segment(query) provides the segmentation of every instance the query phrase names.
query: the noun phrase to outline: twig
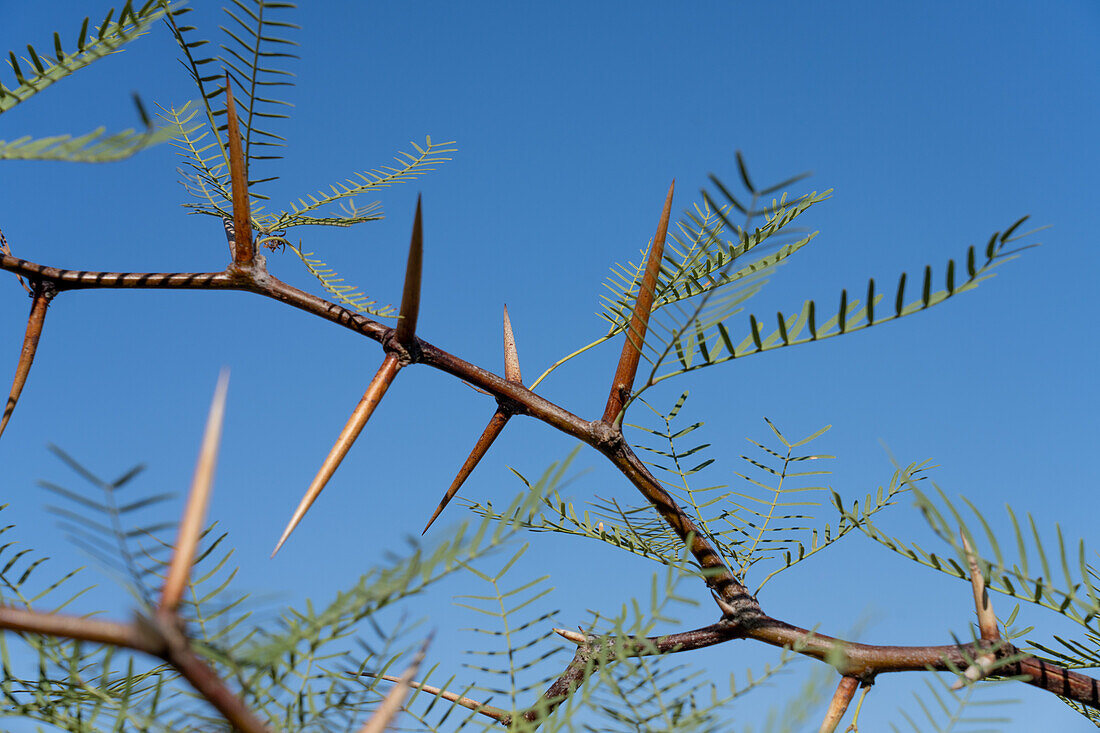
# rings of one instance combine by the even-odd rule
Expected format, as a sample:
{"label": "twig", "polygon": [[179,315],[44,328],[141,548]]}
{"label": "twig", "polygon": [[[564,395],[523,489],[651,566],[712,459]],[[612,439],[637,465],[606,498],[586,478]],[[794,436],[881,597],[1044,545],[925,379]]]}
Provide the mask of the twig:
{"label": "twig", "polygon": [[860,682],[858,678],[849,676],[843,676],[840,681],[828,708],[824,719],[819,729],[819,733],[833,733],[840,722],[843,718]]}
{"label": "twig", "polygon": [[413,679],[417,673],[424,659],[431,640],[429,636],[424,642],[409,666],[400,678],[396,678],[397,685],[388,693],[377,710],[357,733],[383,733],[389,724],[402,709]]}
{"label": "twig", "polygon": [[[422,691],[430,695],[436,696],[506,724],[510,723],[511,719],[510,714],[503,710],[457,694],[430,685],[409,681],[404,683],[411,687]],[[405,676],[399,677],[388,675],[379,675],[364,672],[363,675],[401,684]]]}

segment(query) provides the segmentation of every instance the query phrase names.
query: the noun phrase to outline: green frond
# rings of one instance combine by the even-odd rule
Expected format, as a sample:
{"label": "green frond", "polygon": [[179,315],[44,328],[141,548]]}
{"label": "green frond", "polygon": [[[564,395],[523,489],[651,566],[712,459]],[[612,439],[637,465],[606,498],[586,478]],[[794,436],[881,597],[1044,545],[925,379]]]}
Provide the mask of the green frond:
{"label": "green frond", "polygon": [[972,245],[966,252],[966,274],[957,273],[954,259],[946,264],[943,289],[933,290],[931,267],[926,266],[919,294],[907,302],[906,294],[907,276],[903,273],[894,294],[892,308],[881,308],[885,294],[877,292],[874,279],[868,282],[866,300],[850,299],[846,290],[841,292],[838,310],[820,325],[817,304],[812,300],[806,301],[798,313],[777,313],[775,326],[769,333],[765,324],[754,315],[749,316],[747,333],[739,340],[732,338],[728,326],[714,319],[708,322],[696,317],[688,324],[673,333],[671,345],[679,360],[670,371],[658,375],[655,368],[649,384],[653,384],[689,371],[751,355],[855,332],[917,313],[977,287],[980,282],[992,276],[994,268],[1014,258],[1021,248],[1006,251],[1005,246],[1031,234],[1036,230],[1013,236],[1016,229],[1025,221],[1026,216],[1016,222],[1003,233],[997,232],[991,237],[980,259]]}
{"label": "green frond", "polygon": [[350,309],[376,317],[396,318],[396,311],[392,305],[378,305],[376,301],[372,300],[355,286],[346,284],[343,278],[333,269],[329,268],[327,264],[314,256],[312,252],[303,252],[300,248],[289,245],[290,249],[299,257],[308,270],[337,301]]}
{"label": "green frond", "polygon": [[[1055,611],[1085,628],[1092,635],[1100,634],[1100,593],[1096,566],[1088,562],[1084,540],[1068,542],[1059,527],[1055,527],[1056,541],[1044,540],[1031,516],[1024,523],[1010,507],[1006,507],[1014,546],[1003,546],[992,529],[993,523],[970,502],[962,497],[965,508],[958,507],[934,482],[935,500],[910,481],[909,487],[923,516],[936,536],[950,547],[954,556],[944,556],[926,550],[914,542],[907,543],[886,533],[868,520],[861,521],[860,528],[871,539],[923,565],[962,579],[969,578],[966,556],[958,536],[960,529],[980,555],[982,545],[987,546],[992,559],[982,555],[979,561],[989,589]],[[1091,656],[1094,646],[1083,644],[1072,648],[1074,654],[1086,653]]]}
{"label": "green frond", "polygon": [[169,11],[173,12],[183,4],[164,0],[149,0],[136,10],[129,0],[116,20],[112,20],[116,11],[113,7],[99,26],[89,28],[89,18],[85,18],[77,36],[75,51],[65,52],[58,32],[53,35],[54,54],[39,53],[31,44],[27,46],[28,57],[18,57],[14,51],[8,52],[8,63],[16,81],[14,86],[7,87],[0,82],[0,114],[7,111],[69,75],[99,59],[119,51],[124,45],[147,33],[155,22]]}
{"label": "green frond", "polygon": [[[490,588],[485,595],[468,594],[456,596],[453,604],[486,616],[485,625],[480,624],[471,631],[486,637],[485,643],[468,652],[473,660],[462,665],[467,669],[487,675],[487,679],[470,687],[479,693],[474,698],[486,699],[490,696],[502,696],[508,703],[514,716],[527,702],[526,698],[550,684],[557,672],[547,676],[544,667],[539,667],[544,661],[560,657],[564,649],[559,637],[553,632],[555,611],[540,610],[541,603],[553,588],[547,585],[548,575],[527,581],[515,587],[507,587],[502,582],[505,575],[526,551],[528,545],[524,545],[506,561],[499,571],[491,575],[470,568],[471,572]],[[555,662],[550,668],[562,666]]]}
{"label": "green frond", "polygon": [[109,134],[101,127],[81,136],[62,135],[35,139],[28,135],[10,142],[0,140],[0,160],[43,160],[93,163],[110,162],[126,159],[147,148],[178,137],[184,132],[181,128],[170,124],[141,132],[131,129]]}
{"label": "green frond", "polygon": [[292,86],[292,72],[274,66],[284,60],[298,58],[291,51],[298,43],[280,35],[301,27],[280,19],[285,11],[297,8],[293,3],[262,0],[231,0],[233,6],[222,8],[229,19],[227,25],[219,27],[228,38],[228,42],[219,46],[224,53],[220,58],[223,66],[229,73],[240,101],[240,112],[245,158],[248,162],[280,158],[270,149],[284,146],[284,139],[264,128],[272,121],[289,117],[284,112],[291,104],[272,96],[282,87]]}
{"label": "green frond", "polygon": [[220,138],[206,126],[190,124],[198,114],[191,101],[180,108],[161,108],[160,116],[170,124],[178,126],[183,132],[175,141],[174,146],[187,165],[187,170],[179,170],[183,178],[181,182],[187,192],[202,203],[185,205],[196,213],[206,213],[220,218],[231,217],[231,189],[229,168],[224,157]]}
{"label": "green frond", "polygon": [[428,135],[424,147],[411,143],[417,155],[400,151],[395,158],[397,166],[386,166],[354,174],[354,177],[333,183],[328,191],[322,190],[291,202],[289,210],[281,211],[264,224],[270,230],[283,230],[291,227],[323,223],[333,223],[344,226],[380,218],[380,215],[364,213],[374,210],[376,203],[364,208],[352,207],[351,211],[345,210],[344,215],[329,215],[318,218],[308,215],[312,212],[335,203],[350,199],[365,192],[389,187],[395,183],[411,180],[435,169],[438,164],[452,160],[444,155],[455,151],[454,142],[436,143]]}
{"label": "green frond", "polygon": [[152,588],[155,584],[156,562],[147,562],[149,550],[143,544],[176,525],[171,521],[160,521],[150,516],[150,511],[161,507],[173,497],[165,493],[140,496],[127,500],[133,493],[131,487],[145,467],[139,464],[110,481],[101,478],[58,447],[50,445],[50,450],[88,485],[91,491],[70,489],[50,481],[38,481],[39,486],[63,500],[65,504],[47,505],[47,510],[57,517],[70,542],[81,549],[118,580],[146,607],[151,606]]}

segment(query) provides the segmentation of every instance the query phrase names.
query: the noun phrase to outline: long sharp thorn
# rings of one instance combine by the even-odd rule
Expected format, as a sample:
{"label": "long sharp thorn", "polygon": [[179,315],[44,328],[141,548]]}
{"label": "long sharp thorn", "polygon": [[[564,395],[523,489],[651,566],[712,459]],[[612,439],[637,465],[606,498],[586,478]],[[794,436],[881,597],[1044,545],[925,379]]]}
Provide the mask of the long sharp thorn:
{"label": "long sharp thorn", "polygon": [[475,468],[504,428],[511,416],[508,412],[498,409],[493,416],[450,486],[429,520],[422,533],[426,533]]}
{"label": "long sharp thorn", "polygon": [[179,525],[178,535],[162,592],[159,610],[165,613],[176,613],[189,578],[210,499],[224,416],[229,372],[223,371],[219,377],[209,413],[198,459],[184,512]]}
{"label": "long sharp thorn", "polygon": [[668,226],[675,184],[675,179],[669,188],[660,221],[651,246],[642,284],[639,290],[621,354],[602,421],[610,425],[616,421],[631,391],[638,367],[653,303],[656,284],[660,269]]}
{"label": "long sharp thorn", "polygon": [[423,249],[421,202],[419,195],[418,197],[407,264],[399,318],[394,334],[395,341],[404,346],[411,344],[415,336],[419,307]]}
{"label": "long sharp thorn", "polygon": [[234,261],[237,265],[248,267],[253,264],[254,254],[252,238],[247,166],[242,149],[238,119],[229,76],[226,73],[225,84],[226,92],[227,140],[229,149],[234,227]]}
{"label": "long sharp thorn", "polygon": [[843,718],[859,684],[858,678],[849,676],[843,676],[826,712],[826,716],[819,729],[819,733],[832,733]]}
{"label": "long sharp thorn", "polygon": [[0,435],[1,437],[12,415],[25,384],[35,357],[49,303],[56,292],[50,285],[40,280],[35,286],[33,299],[24,339],[8,399],[0,423]]}
{"label": "long sharp thorn", "polygon": [[1000,641],[1000,636],[998,623],[987,592],[983,575],[976,556],[965,535],[960,528],[960,535],[969,567],[975,605],[982,640],[993,642]]}
{"label": "long sharp thorn", "polygon": [[425,657],[431,638],[429,637],[417,652],[409,666],[399,678],[388,678],[397,683],[386,696],[367,722],[359,729],[359,733],[383,733],[401,710],[410,689],[415,684],[411,681],[416,675]]}
{"label": "long sharp thorn", "polygon": [[314,479],[305,493],[272,553],[272,558],[277,553],[317,498],[348,452],[384,395],[400,367],[397,357],[392,354],[388,354],[334,444]]}
{"label": "long sharp thorn", "polygon": [[505,366],[505,376],[507,380],[515,383],[522,384],[522,378],[516,343],[506,304],[503,311],[503,335]]}

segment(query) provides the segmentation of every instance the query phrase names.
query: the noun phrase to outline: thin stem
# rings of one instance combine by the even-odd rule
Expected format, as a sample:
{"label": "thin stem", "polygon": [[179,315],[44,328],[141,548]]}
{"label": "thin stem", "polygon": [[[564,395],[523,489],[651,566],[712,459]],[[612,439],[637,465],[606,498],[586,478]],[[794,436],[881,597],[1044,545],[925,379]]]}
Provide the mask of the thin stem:
{"label": "thin stem", "polygon": [[819,733],[833,733],[843,718],[852,699],[859,686],[859,679],[855,677],[843,676],[840,681],[828,708],[824,719],[819,729]]}

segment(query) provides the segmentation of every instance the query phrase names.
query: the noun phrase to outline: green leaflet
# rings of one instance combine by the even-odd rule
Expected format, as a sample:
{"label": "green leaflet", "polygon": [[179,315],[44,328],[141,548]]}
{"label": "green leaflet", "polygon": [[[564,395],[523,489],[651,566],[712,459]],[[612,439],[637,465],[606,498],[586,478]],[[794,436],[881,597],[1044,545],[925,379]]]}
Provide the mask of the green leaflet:
{"label": "green leaflet", "polygon": [[8,142],[0,139],[0,160],[44,160],[94,163],[123,160],[147,148],[178,137],[183,131],[178,126],[167,125],[140,132],[130,129],[107,135],[103,126],[81,136],[62,135],[35,139],[27,136]]}
{"label": "green leaflet", "polygon": [[[905,542],[887,533],[870,521],[862,521],[859,528],[871,539],[920,564],[962,579],[969,578],[966,557],[958,537],[961,530],[979,557],[979,563],[989,589],[1056,612],[1086,629],[1085,640],[1068,641],[1056,635],[1050,643],[1027,640],[1034,652],[1070,666],[1100,666],[1100,595],[1097,566],[1090,562],[1084,541],[1068,543],[1060,528],[1055,526],[1055,541],[1044,537],[1029,514],[1024,522],[1011,507],[1006,507],[1008,522],[1014,546],[1008,548],[998,541],[994,523],[965,498],[960,499],[966,508],[956,505],[934,482],[935,497],[919,489],[911,479],[908,485],[924,518],[937,537],[949,545],[951,553],[946,556],[929,551],[914,542]],[[980,549],[984,543],[993,558],[984,557]]]}
{"label": "green leaflet", "polygon": [[0,83],[0,114],[7,111],[76,71],[106,56],[117,52],[124,45],[147,33],[155,22],[169,11],[174,12],[184,3],[161,0],[149,0],[135,11],[132,0],[128,0],[115,20],[115,8],[111,9],[98,27],[89,28],[89,18],[85,18],[77,36],[75,52],[65,53],[59,34],[53,33],[54,55],[40,53],[31,45],[27,46],[27,57],[18,57],[14,51],[8,52],[8,63],[17,85],[8,87]]}
{"label": "green leaflet", "polygon": [[326,263],[314,257],[312,252],[305,252],[290,244],[290,249],[295,252],[305,265],[307,269],[336,300],[347,307],[360,313],[364,313],[377,317],[396,317],[396,311],[392,305],[386,305],[380,306],[355,286],[344,284],[344,279],[338,276],[336,271],[328,267]]}

